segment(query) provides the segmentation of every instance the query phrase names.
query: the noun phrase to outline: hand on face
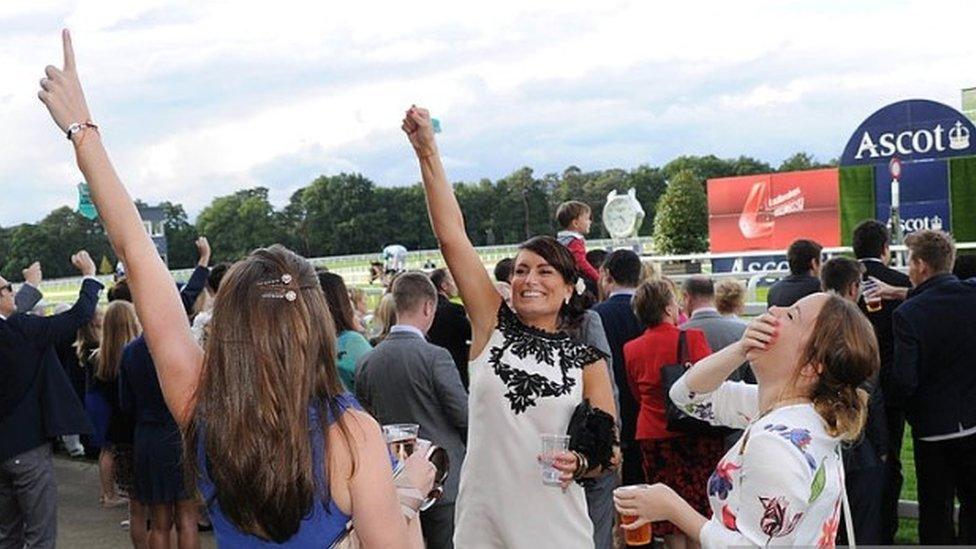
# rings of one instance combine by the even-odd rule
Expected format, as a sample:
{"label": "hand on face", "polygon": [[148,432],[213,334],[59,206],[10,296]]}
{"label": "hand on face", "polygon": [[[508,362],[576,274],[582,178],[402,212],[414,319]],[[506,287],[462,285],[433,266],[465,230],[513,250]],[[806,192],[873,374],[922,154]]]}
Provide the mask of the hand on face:
{"label": "hand on face", "polygon": [[777,336],[779,325],[779,319],[770,313],[766,313],[750,321],[739,342],[740,348],[748,360],[753,360],[758,353],[766,351],[775,341]]}
{"label": "hand on face", "polygon": [[90,121],[91,117],[77,72],[70,34],[66,28],[62,31],[63,49],[63,66],[61,70],[49,64],[45,69],[46,76],[39,81],[41,89],[38,93],[38,97],[47,108],[54,121],[64,133],[71,124]]}

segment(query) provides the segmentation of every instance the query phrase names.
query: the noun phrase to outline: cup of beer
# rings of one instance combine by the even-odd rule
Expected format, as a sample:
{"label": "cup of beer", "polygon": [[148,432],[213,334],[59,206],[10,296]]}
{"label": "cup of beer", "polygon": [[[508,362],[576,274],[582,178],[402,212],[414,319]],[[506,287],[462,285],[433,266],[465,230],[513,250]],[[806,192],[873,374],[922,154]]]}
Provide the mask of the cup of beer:
{"label": "cup of beer", "polygon": [[867,312],[873,313],[881,310],[882,306],[882,300],[880,296],[870,295],[878,286],[877,282],[871,278],[866,278],[861,283],[861,294],[862,294]]}
{"label": "cup of beer", "polygon": [[[636,546],[650,544],[652,537],[652,532],[651,523],[648,523],[634,530],[623,530],[625,543],[629,546]],[[623,486],[614,490],[615,493],[649,488],[648,484],[638,484],[640,485]],[[619,518],[621,526],[630,524],[636,521],[638,517],[635,515],[629,515],[619,514]]]}
{"label": "cup of beer", "polygon": [[419,424],[391,424],[382,426],[383,433],[391,452],[398,461],[404,461],[413,453],[416,448],[419,431]]}
{"label": "cup of beer", "polygon": [[541,460],[543,484],[549,486],[561,486],[561,471],[554,466],[555,459],[558,454],[564,451],[568,450],[570,438],[568,435],[554,434],[541,434]]}

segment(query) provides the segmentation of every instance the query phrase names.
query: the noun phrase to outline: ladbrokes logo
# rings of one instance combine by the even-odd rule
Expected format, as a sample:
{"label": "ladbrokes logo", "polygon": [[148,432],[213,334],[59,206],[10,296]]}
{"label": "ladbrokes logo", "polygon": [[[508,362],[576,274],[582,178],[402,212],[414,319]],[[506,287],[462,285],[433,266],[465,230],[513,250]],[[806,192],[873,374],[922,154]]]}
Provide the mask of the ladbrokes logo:
{"label": "ladbrokes logo", "polygon": [[770,197],[770,181],[760,181],[753,184],[740,214],[738,225],[743,236],[748,239],[754,239],[770,236],[773,232],[776,218],[791,214],[803,212],[804,208],[804,197],[800,187],[795,187],[784,193]]}

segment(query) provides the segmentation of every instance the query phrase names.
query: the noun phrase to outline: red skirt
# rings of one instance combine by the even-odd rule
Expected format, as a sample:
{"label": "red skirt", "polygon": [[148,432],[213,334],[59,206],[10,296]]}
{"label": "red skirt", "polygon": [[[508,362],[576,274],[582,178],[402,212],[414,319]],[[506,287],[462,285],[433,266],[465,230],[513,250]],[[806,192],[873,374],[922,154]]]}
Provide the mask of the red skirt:
{"label": "red skirt", "polygon": [[[724,454],[724,441],[723,437],[680,436],[667,439],[640,440],[644,471],[648,484],[663,483],[671,488],[697,511],[707,518],[712,517],[707,492],[707,480]],[[670,522],[663,521],[652,524],[654,534],[663,536],[683,533]]]}

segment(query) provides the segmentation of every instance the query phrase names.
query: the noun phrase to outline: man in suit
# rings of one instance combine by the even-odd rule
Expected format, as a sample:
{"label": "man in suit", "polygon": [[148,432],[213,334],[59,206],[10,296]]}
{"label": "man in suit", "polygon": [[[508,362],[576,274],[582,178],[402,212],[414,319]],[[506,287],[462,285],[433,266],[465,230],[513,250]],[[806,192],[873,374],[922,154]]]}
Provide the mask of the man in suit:
{"label": "man in suit", "polygon": [[[681,329],[698,329],[704,332],[710,348],[715,352],[739,341],[745,330],[746,323],[736,319],[725,317],[718,312],[715,306],[715,298],[714,283],[710,278],[703,276],[695,276],[686,280],[683,285],[684,302],[683,307],[690,319],[681,325]],[[739,380],[756,383],[755,378],[747,363],[731,375],[730,380]]]}
{"label": "man in suit", "polygon": [[787,257],[791,274],[774,284],[770,289],[767,296],[767,306],[791,307],[800,299],[808,295],[819,292],[821,287],[819,277],[821,258],[822,246],[814,241],[804,239],[800,239],[793,242],[788,249]]}
{"label": "man in suit", "polygon": [[[864,299],[859,299],[859,306],[873,326],[879,347],[880,367],[876,389],[884,417],[883,431],[886,439],[883,445],[885,458],[885,475],[881,500],[881,544],[892,545],[898,528],[898,504],[903,483],[902,466],[900,458],[905,425],[905,412],[903,404],[896,401],[891,385],[891,376],[893,356],[892,314],[904,299],[882,299],[880,310],[868,311]],[[852,243],[854,255],[864,268],[864,277],[876,279],[891,286],[906,289],[912,286],[908,276],[888,266],[890,255],[890,235],[887,226],[876,220],[870,219],[862,222],[853,230]]]}
{"label": "man in suit", "polygon": [[[713,353],[741,340],[747,323],[721,315],[715,307],[715,296],[714,283],[710,278],[703,276],[695,276],[685,280],[683,284],[683,308],[690,319],[680,326],[681,329],[697,329],[703,332]],[[756,380],[749,364],[745,362],[729,376],[729,380],[755,384]],[[736,430],[725,436],[725,447],[729,448],[736,443],[742,434],[741,430]]]}
{"label": "man in suit", "polygon": [[360,359],[356,369],[356,391],[358,399],[382,424],[415,423],[420,426],[420,436],[445,449],[450,459],[450,472],[440,500],[431,508],[421,513],[421,525],[428,548],[453,548],[455,502],[458,490],[459,473],[464,459],[468,409],[467,397],[456,366],[448,351],[425,341],[425,334],[433,323],[437,306],[437,293],[429,278],[421,272],[406,272],[397,277],[392,287],[397,321],[387,338]]}
{"label": "man in suit", "polygon": [[457,288],[449,269],[444,268],[435,269],[429,276],[437,291],[437,305],[434,320],[427,334],[428,341],[449,351],[459,372],[463,386],[467,390],[469,382],[468,370],[469,354],[471,335],[471,325],[463,306],[450,301],[459,294]]}
{"label": "man in suit", "polygon": [[[880,545],[882,536],[882,496],[884,492],[885,464],[887,449],[887,436],[882,393],[877,385],[877,375],[860,386],[870,395],[867,418],[863,436],[851,446],[842,448],[845,476],[845,482],[851,510],[851,517],[857,543],[865,545]],[[860,285],[864,267],[856,260],[845,257],[834,257],[821,266],[822,291],[834,292],[846,300],[857,303],[860,296]],[[847,544],[846,532],[840,531],[838,535],[838,544]]]}
{"label": "man in suit", "polygon": [[0,277],[0,413],[0,539],[5,547],[49,548],[55,546],[57,519],[57,490],[51,457],[50,439],[56,436],[92,432],[91,426],[79,401],[57,358],[54,344],[90,321],[94,314],[102,284],[94,279],[95,266],[87,252],[82,251],[72,257],[72,262],[85,276],[77,303],[66,312],[48,317],[38,317],[17,312],[11,286]]}
{"label": "man in suit", "polygon": [[[939,231],[923,230],[911,234],[904,240],[908,250],[909,277],[914,287],[908,293],[908,299],[895,310],[893,315],[894,357],[892,373],[892,389],[896,398],[905,400],[908,422],[912,425],[919,504],[919,539],[921,544],[976,544],[976,405],[976,288],[976,280],[961,281],[951,273],[956,248],[950,236]],[[958,537],[953,523],[954,500],[957,496],[961,504]]]}
{"label": "man in suit", "polygon": [[638,405],[628,384],[623,353],[624,344],[639,336],[645,330],[632,310],[631,301],[640,281],[641,261],[637,254],[629,250],[615,250],[607,256],[600,270],[599,282],[602,295],[607,296],[606,300],[596,305],[592,309],[599,314],[611,350],[613,371],[619,399],[620,437],[623,460],[621,469],[622,485],[638,484],[647,482],[642,467],[641,451],[635,440]]}

